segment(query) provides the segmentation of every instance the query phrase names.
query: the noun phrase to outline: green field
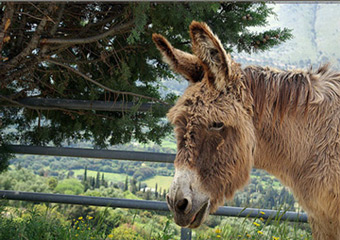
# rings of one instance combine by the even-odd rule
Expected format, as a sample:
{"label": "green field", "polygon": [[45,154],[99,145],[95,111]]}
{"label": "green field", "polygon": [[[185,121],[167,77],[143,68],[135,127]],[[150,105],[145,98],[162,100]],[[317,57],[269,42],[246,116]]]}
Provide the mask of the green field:
{"label": "green field", "polygon": [[[155,176],[153,177],[142,181],[142,183],[146,183],[148,187],[152,188],[156,188],[155,187],[156,182],[158,185],[158,191],[160,188],[165,189],[169,189],[171,182],[173,177],[167,176]],[[104,178],[106,181],[117,182],[125,182],[125,180],[127,175],[126,174],[112,173],[105,172],[100,172],[100,178],[102,175],[102,173],[104,173]],[[90,177],[96,177],[97,175],[97,171],[89,170],[87,172],[87,176]],[[80,170],[73,170],[75,176],[81,175],[85,174],[83,169],[78,169]],[[131,176],[128,177],[131,178]]]}
{"label": "green field", "polygon": [[146,180],[142,181],[142,182],[147,184],[147,186],[151,188],[155,188],[155,185],[157,182],[158,186],[158,191],[160,188],[165,189],[169,189],[171,182],[173,178],[174,177],[166,176],[155,176]]}
{"label": "green field", "polygon": [[161,146],[164,147],[170,148],[176,150],[177,148],[176,142],[171,141],[167,140],[163,140]]}
{"label": "green field", "polygon": [[[126,176],[126,174],[112,173],[104,172],[100,172],[100,178],[102,177],[102,173],[104,173],[104,178],[106,181],[117,182],[125,182]],[[97,175],[97,171],[88,170],[87,172],[87,176],[90,177],[96,177]],[[84,170],[82,169],[78,169],[80,170],[73,170],[75,176],[82,175],[84,174]]]}

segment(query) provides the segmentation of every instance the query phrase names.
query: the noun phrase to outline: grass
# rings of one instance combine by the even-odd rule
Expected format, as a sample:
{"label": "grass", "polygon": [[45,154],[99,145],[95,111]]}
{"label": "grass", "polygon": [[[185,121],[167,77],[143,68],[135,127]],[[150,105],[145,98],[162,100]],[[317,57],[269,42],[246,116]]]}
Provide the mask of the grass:
{"label": "grass", "polygon": [[199,229],[195,231],[193,239],[199,240],[208,239],[235,239],[270,240],[310,240],[312,239],[309,226],[307,223],[293,223],[286,221],[280,221],[280,213],[275,218],[270,221],[269,220],[265,220],[260,216],[254,219],[248,218],[224,218],[220,224],[212,231],[208,228]]}

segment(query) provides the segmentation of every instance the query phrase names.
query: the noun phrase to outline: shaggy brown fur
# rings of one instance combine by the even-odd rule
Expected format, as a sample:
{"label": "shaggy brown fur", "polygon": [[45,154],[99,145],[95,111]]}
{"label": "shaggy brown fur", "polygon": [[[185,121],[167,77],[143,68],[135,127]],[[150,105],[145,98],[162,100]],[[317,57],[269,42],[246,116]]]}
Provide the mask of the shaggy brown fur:
{"label": "shaggy brown fur", "polygon": [[[154,35],[156,44],[172,67],[174,71],[181,73],[193,82],[188,88],[168,114],[168,118],[175,127],[178,149],[175,165],[176,169],[188,169],[198,174],[200,187],[192,183],[192,192],[201,191],[207,194],[210,200],[210,212],[215,211],[224,202],[225,198],[231,198],[237,189],[241,188],[248,182],[251,167],[264,169],[277,177],[286,185],[290,187],[301,205],[308,214],[314,238],[319,240],[340,239],[340,73],[331,71],[327,65],[321,67],[317,70],[302,71],[304,70],[287,71],[251,66],[242,70],[224,50],[219,40],[204,23],[193,22],[190,27],[194,56],[175,49],[160,35]],[[189,213],[189,219],[195,218],[197,212]],[[176,195],[170,200],[171,204],[176,203]],[[197,74],[193,73],[197,68]]]}

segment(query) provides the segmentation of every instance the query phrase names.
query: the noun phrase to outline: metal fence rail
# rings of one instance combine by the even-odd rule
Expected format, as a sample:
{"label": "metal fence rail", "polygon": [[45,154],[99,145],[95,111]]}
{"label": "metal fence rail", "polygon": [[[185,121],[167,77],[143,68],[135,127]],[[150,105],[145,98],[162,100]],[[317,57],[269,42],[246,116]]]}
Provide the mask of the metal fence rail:
{"label": "metal fence rail", "polygon": [[75,157],[107,159],[127,160],[138,161],[158,162],[169,163],[173,163],[176,155],[174,154],[143,152],[129,151],[107,150],[90,149],[82,148],[77,148],[55,147],[29,146],[19,145],[6,145],[8,150],[14,153],[21,154],[44,155],[52,156]]}
{"label": "metal fence rail", "polygon": [[171,107],[163,104],[147,103],[143,103],[139,106],[136,106],[136,103],[131,102],[111,101],[104,101],[92,100],[94,101],[86,100],[67,99],[45,98],[26,98],[17,100],[18,104],[19,103],[23,105],[16,105],[12,103],[4,102],[0,102],[0,106],[21,107],[24,105],[37,108],[37,109],[49,107],[50,108],[56,107],[60,108],[73,109],[104,111],[129,111],[132,109],[137,109],[141,112],[146,112],[153,108],[153,107],[160,106],[163,108],[167,108]]}
{"label": "metal fence rail", "polygon": [[[0,199],[17,200],[39,202],[58,203],[96,206],[120,208],[139,209],[148,210],[165,211],[169,211],[166,202],[160,201],[135,200],[129,199],[109,198],[85,196],[56,194],[40,193],[0,190]],[[255,218],[260,216],[265,219],[274,219],[276,218],[284,221],[303,222],[307,222],[307,215],[304,213],[299,213],[288,211],[279,211],[264,209],[245,208],[235,207],[228,207],[224,206],[219,208],[213,215],[235,217],[244,217]]]}

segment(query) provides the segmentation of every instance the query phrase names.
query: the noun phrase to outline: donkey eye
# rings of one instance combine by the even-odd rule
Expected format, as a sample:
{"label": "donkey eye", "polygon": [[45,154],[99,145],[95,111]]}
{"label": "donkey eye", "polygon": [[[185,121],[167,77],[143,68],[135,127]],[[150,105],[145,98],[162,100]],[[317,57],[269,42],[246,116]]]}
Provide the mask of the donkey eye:
{"label": "donkey eye", "polygon": [[212,130],[221,130],[224,126],[225,125],[221,122],[213,122],[213,123],[210,128]]}

